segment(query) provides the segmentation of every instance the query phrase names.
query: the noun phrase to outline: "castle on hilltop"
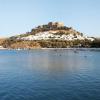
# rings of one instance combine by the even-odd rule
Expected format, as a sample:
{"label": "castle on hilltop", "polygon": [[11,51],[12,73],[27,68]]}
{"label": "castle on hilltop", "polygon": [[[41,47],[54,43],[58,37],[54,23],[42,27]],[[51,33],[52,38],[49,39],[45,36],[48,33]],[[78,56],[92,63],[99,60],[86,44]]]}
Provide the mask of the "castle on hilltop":
{"label": "castle on hilltop", "polygon": [[64,25],[64,23],[60,22],[50,22],[49,21],[48,26],[53,27],[51,26],[59,27],[63,27]]}
{"label": "castle on hilltop", "polygon": [[50,22],[46,25],[41,25],[36,28],[42,28],[46,27],[49,28],[53,28],[51,27],[56,28],[63,27],[64,25],[64,23],[60,22]]}

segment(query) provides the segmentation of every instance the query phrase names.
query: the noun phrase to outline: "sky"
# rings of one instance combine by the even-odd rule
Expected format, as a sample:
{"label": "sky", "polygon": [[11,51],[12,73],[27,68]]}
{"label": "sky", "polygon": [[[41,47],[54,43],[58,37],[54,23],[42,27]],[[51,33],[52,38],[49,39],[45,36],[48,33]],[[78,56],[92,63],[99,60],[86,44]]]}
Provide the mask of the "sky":
{"label": "sky", "polygon": [[100,0],[0,0],[0,37],[5,37],[12,36],[17,34],[21,34],[26,32],[30,32],[32,28],[33,28],[39,25],[46,24],[49,22],[63,22],[66,26],[71,27],[72,27],[76,30],[81,32],[88,36],[100,37]]}

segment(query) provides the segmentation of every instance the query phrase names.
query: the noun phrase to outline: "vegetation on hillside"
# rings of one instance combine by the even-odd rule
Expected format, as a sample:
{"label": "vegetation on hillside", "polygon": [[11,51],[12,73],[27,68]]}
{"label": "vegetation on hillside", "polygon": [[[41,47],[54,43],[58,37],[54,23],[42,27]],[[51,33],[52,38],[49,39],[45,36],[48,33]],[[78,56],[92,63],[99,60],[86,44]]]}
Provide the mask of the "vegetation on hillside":
{"label": "vegetation on hillside", "polygon": [[28,32],[24,34],[22,34],[15,36],[10,37],[10,39],[15,39],[19,37],[19,38],[24,37],[26,37],[30,35],[34,35],[40,32],[51,31],[57,31],[56,35],[57,34],[60,35],[64,34],[69,35],[67,34],[72,34],[76,35],[77,34],[83,36],[83,33],[81,33],[77,31],[75,31],[72,27],[60,26],[59,23],[56,22],[56,23],[49,22],[48,24],[39,26],[35,28],[32,29],[31,32]]}
{"label": "vegetation on hillside", "polygon": [[98,47],[99,49],[100,45],[100,40],[95,39],[93,42],[88,40],[78,40],[72,41],[58,40],[53,39],[49,40],[42,40],[32,41],[14,40],[8,39],[4,41],[2,45],[4,46],[2,47],[16,49],[20,48],[25,49],[26,47],[26,49],[41,48],[69,48],[70,47],[75,48],[73,47],[78,48],[83,48],[81,47],[86,48],[93,48]]}
{"label": "vegetation on hillside", "polygon": [[57,32],[53,34],[57,35],[61,35],[66,34],[64,35],[73,34],[75,38],[77,34],[83,36],[83,33],[81,33],[77,31],[75,31],[72,27],[68,27],[61,25],[61,27],[59,23],[53,23],[51,22],[46,25],[42,25],[35,28],[30,31],[32,32],[27,32],[27,33],[16,36],[13,36],[7,39],[0,39],[0,45],[1,45],[6,48],[19,49],[17,48],[26,49],[41,48],[61,48],[76,47],[74,48],[79,47],[93,48],[97,47],[95,48],[100,48],[100,39],[94,39],[94,41],[86,40],[88,39],[82,40],[75,40],[71,41],[63,40],[57,40],[52,38],[48,40],[31,40],[33,41],[25,40],[16,39],[19,37],[25,37],[30,35],[34,35],[40,32],[51,31],[57,31]]}

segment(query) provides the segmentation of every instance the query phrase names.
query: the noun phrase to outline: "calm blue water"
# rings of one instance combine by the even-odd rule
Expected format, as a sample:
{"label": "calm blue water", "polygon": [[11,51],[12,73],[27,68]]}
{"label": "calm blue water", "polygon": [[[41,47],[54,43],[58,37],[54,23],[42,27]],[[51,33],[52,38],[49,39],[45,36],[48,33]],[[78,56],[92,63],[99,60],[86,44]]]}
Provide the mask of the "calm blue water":
{"label": "calm blue water", "polygon": [[7,50],[1,50],[0,53],[0,100],[100,100],[100,52],[98,51],[88,51],[90,50],[85,51],[81,51],[75,52],[72,50],[39,50],[25,51],[21,51],[11,50],[13,51]]}

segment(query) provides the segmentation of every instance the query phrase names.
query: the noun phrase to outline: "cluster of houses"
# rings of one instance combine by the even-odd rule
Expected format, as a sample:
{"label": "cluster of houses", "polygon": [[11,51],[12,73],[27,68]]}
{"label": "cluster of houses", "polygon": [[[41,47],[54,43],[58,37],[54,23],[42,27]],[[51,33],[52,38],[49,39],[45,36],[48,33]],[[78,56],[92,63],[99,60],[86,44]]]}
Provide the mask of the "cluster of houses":
{"label": "cluster of houses", "polygon": [[91,41],[92,41],[95,39],[87,37],[79,35],[80,34],[76,34],[76,36],[75,36],[72,34],[65,35],[67,34],[58,35],[53,33],[56,33],[56,31],[48,31],[46,32],[40,32],[34,35],[30,35],[26,37],[22,37],[17,39],[26,40],[47,40],[51,39],[62,40],[72,41],[73,40],[82,40],[87,39]]}

